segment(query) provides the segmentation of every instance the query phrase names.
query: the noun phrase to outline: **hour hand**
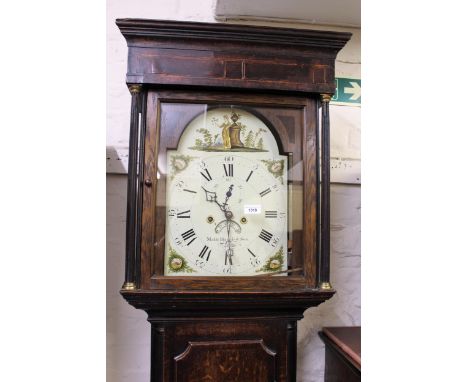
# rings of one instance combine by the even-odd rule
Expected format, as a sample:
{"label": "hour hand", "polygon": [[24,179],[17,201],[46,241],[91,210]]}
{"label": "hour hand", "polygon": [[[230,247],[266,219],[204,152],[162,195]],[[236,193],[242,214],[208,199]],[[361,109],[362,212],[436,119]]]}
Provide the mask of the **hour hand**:
{"label": "hour hand", "polygon": [[202,187],[202,188],[205,192],[206,200],[210,202],[214,202],[218,204],[217,200],[217,196],[215,192],[213,192],[209,191]]}

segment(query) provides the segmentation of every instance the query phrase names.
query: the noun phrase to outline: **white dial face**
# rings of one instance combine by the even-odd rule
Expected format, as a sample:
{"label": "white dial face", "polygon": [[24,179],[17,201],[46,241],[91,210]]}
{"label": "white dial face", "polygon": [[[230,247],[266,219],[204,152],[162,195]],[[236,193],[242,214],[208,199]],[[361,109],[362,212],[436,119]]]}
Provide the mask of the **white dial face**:
{"label": "white dial face", "polygon": [[[166,230],[165,275],[216,276],[243,276],[282,271],[287,269],[287,218],[288,210],[287,200],[286,157],[265,149],[252,148],[243,144],[242,137],[249,137],[249,131],[237,131],[237,137],[231,133],[231,139],[222,141],[222,147],[215,151],[216,146],[204,146],[180,151],[169,151],[167,161],[171,168],[167,177],[166,200],[167,205]],[[246,141],[251,146],[254,133]],[[222,109],[215,112],[226,114],[226,110]],[[234,121],[234,127],[243,125]],[[257,133],[257,148],[259,137]]]}

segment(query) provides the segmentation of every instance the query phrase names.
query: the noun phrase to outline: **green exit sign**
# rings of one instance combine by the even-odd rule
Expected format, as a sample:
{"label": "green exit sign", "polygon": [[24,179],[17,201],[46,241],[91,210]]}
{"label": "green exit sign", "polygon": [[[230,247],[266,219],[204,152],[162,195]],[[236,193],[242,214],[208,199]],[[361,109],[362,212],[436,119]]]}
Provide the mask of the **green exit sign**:
{"label": "green exit sign", "polygon": [[336,104],[355,105],[361,105],[361,79],[342,78],[338,77],[334,80],[336,80],[336,91],[331,101]]}

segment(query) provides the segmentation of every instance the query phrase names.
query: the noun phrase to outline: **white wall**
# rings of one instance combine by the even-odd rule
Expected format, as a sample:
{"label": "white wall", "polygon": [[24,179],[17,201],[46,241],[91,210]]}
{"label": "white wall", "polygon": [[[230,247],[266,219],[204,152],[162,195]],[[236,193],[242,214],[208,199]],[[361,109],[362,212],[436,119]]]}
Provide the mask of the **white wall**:
{"label": "white wall", "polygon": [[[360,325],[360,185],[332,184],[331,191],[331,282],[338,292],[332,299],[318,307],[306,311],[304,319],[298,324],[298,382],[319,382],[323,380],[324,348],[316,333],[322,326],[345,325]],[[149,382],[150,335],[149,324],[146,320],[146,314],[129,306],[119,294],[124,274],[126,175],[107,174],[107,366],[108,380],[114,382]],[[118,0],[108,0],[107,27],[107,146],[112,149],[125,150],[128,146],[128,135],[130,112],[130,97],[125,82],[127,48],[124,40],[115,24],[115,19],[131,17],[214,22],[214,0],[136,0],[132,1]],[[343,106],[331,105],[331,156],[360,159],[360,108],[355,106]],[[336,73],[338,77],[360,78],[360,30],[334,27],[322,27],[307,25],[258,22],[257,25],[265,25],[349,31],[353,33],[353,38],[340,53],[337,60]]]}

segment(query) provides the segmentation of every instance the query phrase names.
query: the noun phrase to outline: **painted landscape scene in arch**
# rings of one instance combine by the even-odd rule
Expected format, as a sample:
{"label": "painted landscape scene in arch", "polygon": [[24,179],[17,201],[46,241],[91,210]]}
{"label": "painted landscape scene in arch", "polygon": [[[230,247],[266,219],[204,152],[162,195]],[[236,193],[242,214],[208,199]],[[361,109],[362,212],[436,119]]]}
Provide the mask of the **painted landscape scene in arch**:
{"label": "painted landscape scene in arch", "polygon": [[267,152],[268,150],[265,146],[263,137],[263,133],[268,131],[261,127],[254,129],[250,129],[240,121],[241,115],[233,111],[231,116],[223,115],[223,122],[214,116],[211,120],[212,125],[216,127],[217,131],[211,131],[206,128],[200,128],[195,131],[200,135],[195,139],[194,146],[189,148],[193,150],[219,152],[231,151],[238,152]]}

